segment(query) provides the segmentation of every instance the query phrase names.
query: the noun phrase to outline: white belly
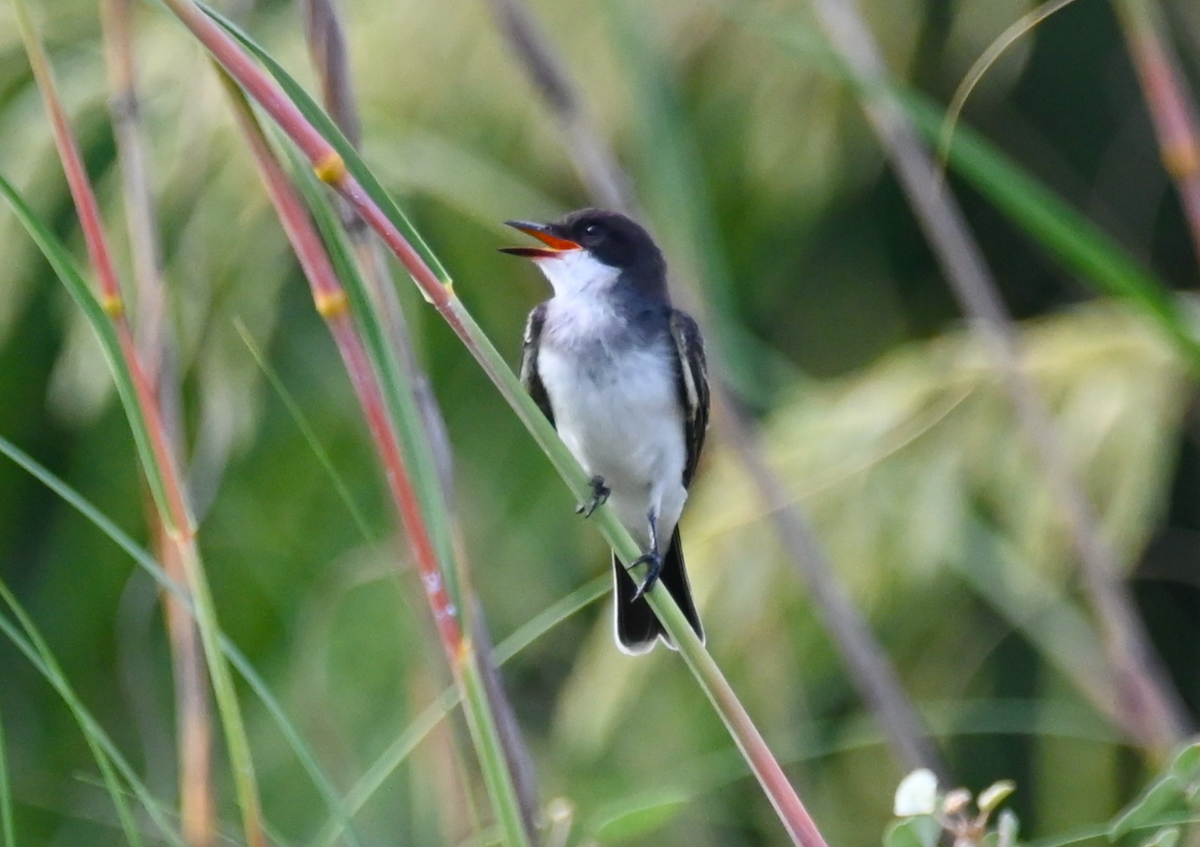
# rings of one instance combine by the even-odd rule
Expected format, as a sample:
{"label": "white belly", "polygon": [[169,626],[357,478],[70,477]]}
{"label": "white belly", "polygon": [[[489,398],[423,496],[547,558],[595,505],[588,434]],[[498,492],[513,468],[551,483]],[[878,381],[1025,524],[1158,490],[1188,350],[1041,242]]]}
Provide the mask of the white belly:
{"label": "white belly", "polygon": [[610,502],[620,519],[644,550],[649,546],[647,515],[652,511],[658,515],[659,545],[664,551],[687,497],[681,481],[687,455],[674,373],[662,351],[656,356],[643,351],[628,351],[612,357],[588,356],[547,345],[539,352],[538,367],[554,412],[557,430],[570,450],[589,474],[602,476],[612,492]]}

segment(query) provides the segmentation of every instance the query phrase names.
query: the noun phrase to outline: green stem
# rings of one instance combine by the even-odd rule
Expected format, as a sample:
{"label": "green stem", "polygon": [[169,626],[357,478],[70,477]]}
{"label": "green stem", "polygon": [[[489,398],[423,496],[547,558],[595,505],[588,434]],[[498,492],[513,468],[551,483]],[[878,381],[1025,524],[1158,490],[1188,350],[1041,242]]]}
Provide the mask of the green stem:
{"label": "green stem", "polygon": [[4,847],[16,847],[12,809],[11,789],[7,765],[7,750],[4,736],[2,719],[0,719],[0,832],[4,838]]}
{"label": "green stem", "polygon": [[[307,156],[320,177],[341,194],[403,264],[421,291],[463,342],[531,432],[581,503],[587,496],[587,476],[533,402],[495,348],[454,295],[452,285],[431,267],[400,231],[395,219],[397,211],[389,200],[381,207],[357,176],[366,171],[353,149],[337,148],[323,137],[292,100],[250,60],[237,43],[188,0],[164,0],[234,79],[266,111]],[[647,595],[677,644],[692,643],[692,657],[687,661],[737,742],[748,757],[755,772],[794,841],[806,847],[822,847],[824,842],[805,809],[739,702],[690,629],[670,595],[659,585]],[[608,506],[598,509],[594,518],[617,555],[632,562],[641,552]]]}
{"label": "green stem", "polygon": [[174,844],[182,847],[182,841],[170,828],[156,802],[138,779],[135,773],[84,706],[70,685],[41,634],[7,585],[0,580],[0,598],[9,606],[24,632],[20,633],[5,616],[0,615],[0,631],[6,635],[57,691],[73,715],[99,768],[131,847],[141,847],[140,833],[126,803],[124,790],[118,782],[114,767],[121,772],[164,836]]}

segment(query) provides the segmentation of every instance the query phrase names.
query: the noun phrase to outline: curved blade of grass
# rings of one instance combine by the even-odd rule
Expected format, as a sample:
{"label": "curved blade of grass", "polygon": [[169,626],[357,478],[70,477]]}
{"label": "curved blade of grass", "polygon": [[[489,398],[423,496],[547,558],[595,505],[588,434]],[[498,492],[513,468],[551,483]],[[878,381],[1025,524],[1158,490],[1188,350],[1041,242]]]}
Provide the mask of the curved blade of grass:
{"label": "curved blade of grass", "polygon": [[[122,360],[121,346],[116,332],[73,259],[63,246],[4,176],[0,174],[0,195],[4,196],[18,219],[45,257],[95,331],[111,372],[131,430],[139,457],[144,467],[154,467],[154,456],[149,434],[141,415],[135,387],[127,370],[117,364]],[[149,473],[147,477],[157,502],[162,505],[167,502],[162,480]]]}
{"label": "curved blade of grass", "polygon": [[[152,215],[143,174],[135,112],[137,100],[130,39],[129,0],[103,0],[101,7],[110,81],[119,89],[113,99],[130,107],[114,110],[114,123],[128,197],[132,244],[146,334],[140,347],[132,324],[125,314],[121,288],[94,193],[65,107],[58,94],[51,63],[28,16],[24,0],[13,0],[25,47],[52,127],[55,144],[86,243],[97,296],[116,333],[125,367],[138,397],[138,413],[146,429],[155,461],[143,464],[143,473],[154,495],[146,506],[150,523],[164,530],[160,539],[168,568],[175,569],[200,561],[194,554],[193,523],[177,463],[181,434],[170,432],[169,420],[179,420],[178,385],[161,371],[162,351],[154,339],[161,314],[161,280],[156,275]],[[164,608],[175,680],[175,718],[180,755],[177,769],[184,837],[191,844],[206,844],[211,840],[215,824],[212,791],[211,708],[198,628],[168,595]],[[246,816],[248,834],[254,830],[250,816]],[[246,779],[239,777],[239,795]],[[164,403],[173,413],[163,415]]]}
{"label": "curved blade of grass", "polygon": [[[251,847],[265,847],[261,806],[249,742],[231,676],[216,641],[217,619],[202,562],[195,542],[193,517],[153,390],[140,361],[131,328],[125,314],[120,285],[104,233],[97,200],[56,88],[50,64],[29,18],[24,0],[14,0],[14,7],[26,52],[53,129],[55,145],[81,226],[97,283],[98,304],[73,292],[102,341],[115,335],[119,356],[106,347],[110,367],[118,386],[127,383],[134,389],[132,401],[120,392],[136,439],[147,443],[148,449],[141,451],[142,466],[173,553],[169,562],[173,570],[178,564],[195,601],[195,619],[223,729],[246,838]],[[187,710],[187,701],[181,719],[205,738],[206,716]],[[206,815],[189,826],[205,838],[211,824]],[[62,278],[69,288],[82,280],[81,276],[69,273]],[[31,217],[26,213],[21,220],[29,229]],[[193,684],[189,675],[183,684]],[[96,306],[102,313],[97,321]]]}
{"label": "curved blade of grass", "polygon": [[[1170,287],[1133,257],[1123,246],[968,125],[959,124],[947,154],[947,164],[1046,250],[1061,266],[1098,292],[1128,300],[1154,320],[1188,360],[1194,371],[1200,372],[1200,344]],[[725,8],[732,18],[828,76],[857,89],[867,88],[818,37],[796,21],[774,15],[752,15],[739,8]],[[903,108],[916,128],[931,143],[938,142],[944,119],[944,110],[927,96],[901,86],[888,86],[882,90]]]}
{"label": "curved blade of grass", "polygon": [[[251,146],[271,198],[310,283],[315,304],[333,334],[387,472],[389,487],[414,551],[424,588],[456,681],[464,695],[466,717],[495,814],[502,823],[506,841],[512,845],[528,844],[532,840],[537,797],[521,795],[517,782],[517,763],[499,730],[497,715],[504,704],[496,701],[483,681],[483,662],[471,639],[462,637],[455,606],[445,590],[457,561],[450,531],[449,502],[441,488],[427,431],[409,383],[405,380],[386,340],[387,335],[356,267],[349,259],[339,216],[333,210],[309,169],[304,169],[299,183],[307,189],[313,206],[306,210],[281,168],[246,99],[231,83],[228,87],[243,130]],[[340,255],[349,290],[338,277],[328,248],[309,217],[326,222],[326,235]],[[364,323],[375,325],[378,345],[373,357],[362,341]],[[423,500],[415,478],[419,456],[430,473],[423,490],[430,492]],[[475,601],[459,591],[458,609],[466,608]],[[431,531],[442,532],[442,555]],[[389,370],[393,376],[387,385],[379,374]],[[356,308],[346,312],[347,297]]]}
{"label": "curved blade of grass", "polygon": [[[353,256],[344,228],[329,196],[310,168],[304,165],[290,145],[283,145],[291,162],[294,179],[316,223],[336,273],[350,299],[351,310],[379,379],[385,400],[399,436],[409,472],[420,495],[424,515],[440,562],[453,562],[455,557],[449,509],[435,457],[425,433],[424,423],[409,381],[396,356],[380,312],[374,305],[366,283]],[[465,607],[455,568],[442,567],[442,572],[453,602],[461,609]]]}
{"label": "curved blade of grass", "polygon": [[[0,452],[38,480],[78,512],[125,552],[164,589],[181,602],[189,614],[195,614],[193,605],[185,588],[170,578],[154,558],[106,516],[71,487],[7,439],[0,435]],[[218,633],[220,649],[265,707],[321,795],[331,816],[343,827],[347,840],[354,845],[362,845],[351,820],[331,781],[318,764],[315,754],[302,737],[269,687],[242,652],[222,633]]]}
{"label": "curved blade of grass", "polygon": [[[384,396],[407,455],[415,458],[410,467],[418,488],[427,493],[422,495],[425,517],[439,551],[438,556],[448,591],[460,610],[471,607],[474,598],[464,597],[464,587],[454,563],[460,558],[454,549],[449,507],[423,419],[412,390],[388,340],[381,313],[373,305],[365,283],[351,255],[344,228],[312,170],[297,163],[296,174],[340,278],[345,282],[356,321],[367,340],[368,349],[381,380]],[[482,677],[481,657],[477,655],[474,640],[469,640],[462,654],[455,659],[460,663],[458,673],[469,708],[463,709],[471,729],[488,793],[510,845],[527,843],[532,834],[522,822],[520,794],[515,776],[517,768],[501,738],[496,713],[501,706],[494,703]],[[527,804],[536,806],[536,798],[530,797]]]}
{"label": "curved blade of grass", "polygon": [[972,65],[959,84],[950,100],[938,138],[936,149],[939,161],[944,163],[957,124],[968,99],[985,74],[1014,43],[1031,32],[1045,20],[1071,4],[1076,0],[1049,0],[1043,4],[1028,11],[1010,25],[992,41]]}
{"label": "curved blade of grass", "polygon": [[[451,710],[461,702],[456,688],[447,688],[409,724],[368,769],[346,796],[345,803],[352,815],[361,810],[388,778]],[[520,627],[496,646],[493,655],[497,664],[502,665],[538,638],[569,617],[607,594],[610,584],[608,575],[590,581],[553,604]],[[330,820],[313,842],[314,847],[332,847],[339,834],[336,822]]]}
{"label": "curved blade of grass", "polygon": [[50,64],[28,14],[24,0],[14,0],[13,7],[27,57],[52,128],[55,145],[79,220],[97,282],[95,293],[87,285],[67,252],[59,247],[56,256],[47,251],[55,242],[6,181],[0,187],[21,221],[57,271],[90,323],[96,327],[104,353],[115,376],[116,387],[127,415],[152,496],[166,526],[177,527],[179,517],[171,507],[175,501],[164,470],[156,459],[158,443],[146,417],[153,411],[142,407],[150,391],[129,368],[122,368],[121,363],[134,343],[123,318],[124,308],[116,274],[103,232],[96,200],[63,106],[58,96]]}
{"label": "curved blade of grass", "polygon": [[[1200,371],[1200,343],[1169,287],[1134,259],[1119,243],[1024,170],[980,134],[960,124],[947,154],[949,166],[1046,248],[1064,267],[1091,282],[1097,290],[1132,302],[1153,318],[1184,354],[1194,371]],[[912,92],[897,92],[898,101],[907,111],[914,125],[931,143],[937,140],[943,118],[941,109],[927,99]]]}
{"label": "curved blade of grass", "polygon": [[[177,476],[165,448],[165,434],[151,431],[151,418],[160,423],[148,386],[139,381],[139,367],[130,334],[118,308],[111,315],[95,299],[67,251],[6,180],[0,177],[0,190],[82,310],[99,339],[134,434],[144,474],[155,492],[155,501],[189,584],[190,591],[195,598],[194,616],[208,666],[210,679],[223,726],[247,839],[256,847],[262,841],[260,804],[249,745],[236,693],[215,636],[218,631],[216,614],[194,538],[181,480]],[[88,185],[74,186],[94,201]]]}
{"label": "curved blade of grass", "polygon": [[496,664],[502,665],[557,625],[592,603],[605,596],[610,590],[611,580],[606,574],[586,583],[542,611],[521,626],[496,646],[494,653]]}
{"label": "curved blade of grass", "polygon": [[[376,760],[358,780],[345,797],[344,804],[352,815],[357,813],[365,806],[387,779],[448,714],[454,708],[461,702],[458,689],[452,686],[446,689],[415,718]],[[312,842],[313,847],[332,847],[340,835],[340,823],[332,820],[326,823]]]}
{"label": "curved blade of grass", "polygon": [[2,717],[0,717],[0,834],[4,835],[3,847],[16,847],[13,818],[11,789],[7,765],[7,751],[4,734]]}
{"label": "curved blade of grass", "polygon": [[[335,187],[405,266],[414,281],[454,331],[534,437],[574,494],[581,500],[587,496],[587,476],[522,386],[499,352],[445,282],[440,280],[348,169],[338,153],[301,112],[274,80],[268,78],[228,33],[198,9],[193,0],[166,0],[176,15],[301,148],[322,180]],[[679,652],[734,739],[793,841],[805,847],[823,847],[825,840],[740,701],[666,589],[657,583],[646,598],[679,648]],[[607,504],[599,509],[593,520],[618,555],[632,561],[640,555],[637,545]],[[478,664],[468,659],[467,696],[473,700],[478,686]],[[644,568],[634,576],[644,578]]]}
{"label": "curved blade of grass", "polygon": [[[130,847],[140,847],[143,843],[141,835],[130,811],[125,795],[114,771],[112,763],[85,723],[79,723],[80,729],[101,773],[101,781],[112,801],[122,830]],[[24,652],[30,648],[37,651],[51,674],[61,674],[61,670],[51,656],[45,644],[15,604],[15,598],[10,597],[6,586],[0,580],[0,593],[18,615],[30,639],[29,645],[20,642],[10,621],[0,614],[0,629]],[[79,722],[79,715],[74,718]]]}
{"label": "curved blade of grass", "polygon": [[277,371],[269,364],[263,352],[240,319],[234,319],[234,326],[261,371],[282,403],[316,458],[329,477],[332,484],[365,541],[374,542],[376,538],[360,508],[353,498],[342,474],[340,474],[299,404],[283,382]]}
{"label": "curved blade of grass", "polygon": [[[424,516],[438,550],[441,573],[458,609],[468,608],[472,600],[465,597],[458,577],[448,503],[412,387],[396,359],[379,311],[374,307],[365,282],[353,260],[342,224],[311,168],[294,161],[296,178],[321,233],[336,271],[345,286],[357,324],[364,337],[390,413],[407,457],[411,458],[409,469],[419,490]],[[483,685],[473,642],[467,641],[455,661],[459,663],[456,673],[468,706],[465,711],[487,789],[498,819],[502,821],[507,842],[513,845],[528,843],[530,835],[522,821],[520,796],[514,776],[515,769],[500,737],[495,712],[497,708]]]}
{"label": "curved blade of grass", "polygon": [[36,627],[3,580],[0,580],[0,596],[13,612],[24,634],[4,615],[0,613],[0,629],[26,657],[58,693],[70,710],[96,761],[109,794],[112,799],[129,844],[138,847],[142,844],[141,835],[132,817],[114,768],[124,777],[164,837],[177,847],[183,847],[182,838],[172,830],[159,805],[75,693]]}
{"label": "curved blade of grass", "polygon": [[[303,166],[291,145],[284,145],[294,164],[295,176],[321,234],[334,269],[351,301],[351,312],[366,344],[380,387],[408,462],[409,473],[422,496],[420,505],[427,527],[433,536],[442,575],[454,602],[463,610],[473,608],[475,600],[465,593],[465,576],[459,574],[462,558],[454,549],[449,500],[444,490],[426,424],[407,374],[401,368],[382,318],[353,259],[341,218],[310,167]],[[456,679],[462,687],[468,707],[464,710],[481,763],[481,770],[495,809],[510,844],[522,844],[531,838],[538,801],[529,785],[518,779],[524,743],[514,732],[507,737],[500,732],[502,711],[511,709],[499,692],[486,685],[486,661],[474,639],[467,639],[454,656]]]}
{"label": "curved blade of grass", "polygon": [[343,159],[348,170],[361,184],[370,197],[409,242],[442,282],[448,286],[451,282],[450,276],[437,257],[363,161],[355,148],[325,111],[291,75],[266,51],[237,25],[214,9],[203,3],[197,3],[199,7],[234,38],[266,68],[305,117],[325,138]]}

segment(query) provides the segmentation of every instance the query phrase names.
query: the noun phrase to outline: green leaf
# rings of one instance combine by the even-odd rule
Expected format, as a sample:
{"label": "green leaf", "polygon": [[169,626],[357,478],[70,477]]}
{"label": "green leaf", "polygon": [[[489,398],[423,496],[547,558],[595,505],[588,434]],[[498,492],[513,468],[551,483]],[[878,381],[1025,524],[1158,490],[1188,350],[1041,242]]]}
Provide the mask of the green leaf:
{"label": "green leaf", "polygon": [[1003,801],[1015,791],[1015,783],[1011,780],[997,781],[980,793],[977,799],[977,805],[980,811],[990,815]]}
{"label": "green leaf", "polygon": [[886,828],[883,840],[884,847],[936,847],[941,831],[941,827],[933,817],[928,815],[921,815],[894,822]]}
{"label": "green leaf", "polygon": [[1181,829],[1176,826],[1163,828],[1150,838],[1142,842],[1142,847],[1175,847],[1179,840],[1181,835]]}
{"label": "green leaf", "polygon": [[1184,786],[1174,774],[1169,773],[1151,783],[1112,823],[1109,829],[1109,838],[1114,841],[1134,830],[1152,825],[1166,812],[1177,810],[1184,805]]}
{"label": "green leaf", "polygon": [[618,843],[645,836],[663,827],[676,817],[686,804],[688,799],[682,792],[668,790],[655,797],[648,798],[644,795],[630,801],[629,805],[612,810],[595,829],[595,839],[602,843]]}
{"label": "green leaf", "polygon": [[1187,745],[1180,749],[1173,759],[1169,769],[1172,774],[1184,782],[1192,782],[1200,780],[1200,740]]}
{"label": "green leaf", "polygon": [[1109,830],[1109,837],[1114,840],[1136,829],[1153,826],[1168,812],[1180,812],[1197,805],[1196,781],[1200,781],[1200,742],[1194,742],[1179,748],[1164,774],[1151,782],[1138,798],[1125,808],[1112,823]]}

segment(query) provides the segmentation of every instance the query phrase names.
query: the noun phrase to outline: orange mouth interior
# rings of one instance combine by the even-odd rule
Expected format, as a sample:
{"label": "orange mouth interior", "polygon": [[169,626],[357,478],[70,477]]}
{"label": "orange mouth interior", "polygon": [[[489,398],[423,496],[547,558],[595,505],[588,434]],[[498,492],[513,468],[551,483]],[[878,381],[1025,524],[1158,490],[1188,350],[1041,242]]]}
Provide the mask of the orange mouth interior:
{"label": "orange mouth interior", "polygon": [[507,224],[533,237],[545,244],[547,248],[533,247],[512,247],[500,248],[501,252],[533,259],[553,257],[564,252],[581,249],[580,245],[574,241],[556,236],[546,230],[543,225],[514,221]]}

